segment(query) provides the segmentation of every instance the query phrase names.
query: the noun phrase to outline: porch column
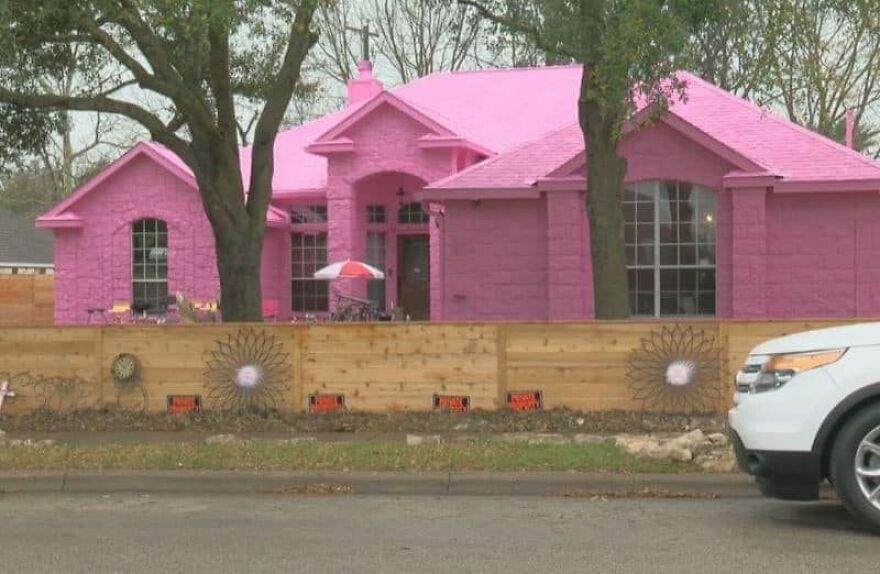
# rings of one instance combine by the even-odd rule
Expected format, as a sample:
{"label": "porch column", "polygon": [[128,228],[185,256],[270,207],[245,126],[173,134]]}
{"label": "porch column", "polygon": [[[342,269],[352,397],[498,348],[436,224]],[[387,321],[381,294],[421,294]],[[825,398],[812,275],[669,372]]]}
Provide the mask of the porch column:
{"label": "porch column", "polygon": [[767,258],[767,222],[766,207],[767,187],[744,187],[730,190],[732,214],[731,221],[731,309],[733,318],[765,317],[767,313],[765,283],[765,278],[768,271],[766,264]]}
{"label": "porch column", "polygon": [[[355,232],[355,223],[356,207],[353,187],[347,178],[333,174],[333,170],[328,170],[327,208],[328,214],[327,233],[328,264],[349,259],[356,259],[355,248],[356,241]],[[331,280],[330,293],[331,310],[336,302],[332,294],[335,290],[347,295],[356,295],[353,291],[354,286],[353,281],[345,279]]]}
{"label": "porch column", "polygon": [[546,192],[547,212],[547,237],[548,241],[547,274],[548,320],[565,320],[586,319],[593,316],[593,298],[589,238],[584,193],[573,190],[556,190]]}
{"label": "porch column", "polygon": [[430,319],[435,320],[443,320],[443,315],[444,282],[443,269],[443,255],[444,231],[443,227],[445,213],[443,205],[431,203],[429,207],[429,251],[430,273],[429,297]]}

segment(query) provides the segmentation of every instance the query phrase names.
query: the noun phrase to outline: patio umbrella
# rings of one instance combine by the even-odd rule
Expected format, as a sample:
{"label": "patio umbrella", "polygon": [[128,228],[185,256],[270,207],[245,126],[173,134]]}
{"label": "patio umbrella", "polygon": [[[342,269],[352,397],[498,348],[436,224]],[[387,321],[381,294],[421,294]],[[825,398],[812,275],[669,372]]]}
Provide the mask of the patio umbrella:
{"label": "patio umbrella", "polygon": [[384,273],[374,267],[359,261],[348,260],[331,264],[315,272],[313,276],[318,279],[353,278],[374,279],[384,279]]}

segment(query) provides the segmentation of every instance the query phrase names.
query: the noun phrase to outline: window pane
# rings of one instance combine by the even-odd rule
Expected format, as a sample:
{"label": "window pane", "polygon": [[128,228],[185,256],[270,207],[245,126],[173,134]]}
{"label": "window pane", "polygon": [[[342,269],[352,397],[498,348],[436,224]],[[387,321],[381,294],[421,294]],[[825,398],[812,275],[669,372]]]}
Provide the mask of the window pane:
{"label": "window pane", "polygon": [[[697,289],[697,270],[693,269],[681,269],[678,271],[679,275],[679,285],[682,290],[692,291]],[[713,277],[714,273],[712,273]]]}
{"label": "window pane", "polygon": [[366,206],[367,208],[367,223],[385,223],[385,205],[375,205],[371,204]]}
{"label": "window pane", "polygon": [[637,296],[638,303],[637,304],[637,315],[648,316],[654,316],[655,312],[654,297],[653,293],[648,294],[640,293]]}
{"label": "window pane", "polygon": [[699,294],[698,307],[699,314],[704,315],[715,315],[715,293],[714,292],[702,292]]}
{"label": "window pane", "polygon": [[679,288],[679,284],[678,269],[661,269],[660,274],[660,286],[661,292],[676,292]]}
{"label": "window pane", "polygon": [[417,202],[402,205],[398,212],[398,223],[405,224],[426,224],[429,220],[429,215],[422,210],[421,203]]}
{"label": "window pane", "polygon": [[326,223],[328,219],[327,214],[327,207],[324,205],[314,205],[310,206],[294,206],[290,208],[291,221],[296,224]]}
{"label": "window pane", "polygon": [[679,263],[682,265],[693,265],[697,263],[696,259],[697,247],[692,244],[686,244],[680,246],[679,251]]}

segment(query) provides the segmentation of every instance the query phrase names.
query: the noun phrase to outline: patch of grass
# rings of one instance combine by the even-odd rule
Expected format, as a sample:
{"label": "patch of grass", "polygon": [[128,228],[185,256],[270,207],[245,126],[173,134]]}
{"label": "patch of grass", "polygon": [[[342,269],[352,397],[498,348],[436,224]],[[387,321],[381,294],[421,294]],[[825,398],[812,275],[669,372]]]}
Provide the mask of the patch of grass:
{"label": "patch of grass", "polygon": [[360,441],[293,444],[268,440],[256,440],[221,444],[183,443],[75,445],[64,444],[45,446],[0,446],[0,470],[330,470],[373,471],[554,471],[664,473],[696,470],[693,465],[668,461],[638,458],[623,451],[611,442],[586,445],[530,445],[519,443],[488,442],[410,446],[401,443]]}

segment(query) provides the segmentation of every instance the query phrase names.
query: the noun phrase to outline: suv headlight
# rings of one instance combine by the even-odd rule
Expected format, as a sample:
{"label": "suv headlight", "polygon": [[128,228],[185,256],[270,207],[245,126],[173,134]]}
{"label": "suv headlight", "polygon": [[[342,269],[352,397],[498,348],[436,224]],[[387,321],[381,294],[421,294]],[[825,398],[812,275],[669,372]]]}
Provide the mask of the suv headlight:
{"label": "suv headlight", "polygon": [[757,393],[778,389],[794,378],[797,374],[834,363],[844,355],[847,349],[839,349],[800,353],[771,355],[764,364],[758,376],[748,387],[748,392]]}

